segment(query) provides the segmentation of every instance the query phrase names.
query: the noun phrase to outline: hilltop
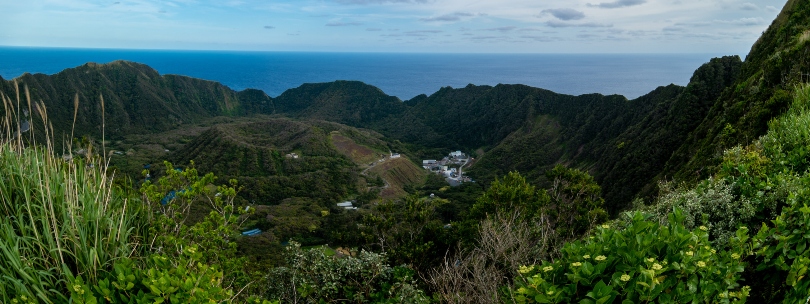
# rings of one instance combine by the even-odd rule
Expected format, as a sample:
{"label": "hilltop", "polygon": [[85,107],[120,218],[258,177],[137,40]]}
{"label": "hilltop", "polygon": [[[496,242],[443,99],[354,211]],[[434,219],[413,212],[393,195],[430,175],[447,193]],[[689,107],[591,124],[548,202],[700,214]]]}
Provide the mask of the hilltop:
{"label": "hilltop", "polygon": [[[49,121],[60,134],[70,134],[76,108],[76,134],[100,137],[102,130],[102,95],[106,136],[114,138],[134,133],[167,131],[185,124],[216,116],[238,116],[253,113],[269,113],[273,111],[271,99],[261,91],[255,90],[233,91],[220,83],[176,75],[162,75],[146,65],[125,61],[116,61],[105,64],[88,63],[79,67],[67,69],[53,75],[35,74],[25,74],[11,81],[0,81],[0,90],[8,96],[15,96],[14,81],[22,88],[28,86],[31,102],[40,102],[48,112]],[[75,97],[78,97],[78,107],[74,108]]]}

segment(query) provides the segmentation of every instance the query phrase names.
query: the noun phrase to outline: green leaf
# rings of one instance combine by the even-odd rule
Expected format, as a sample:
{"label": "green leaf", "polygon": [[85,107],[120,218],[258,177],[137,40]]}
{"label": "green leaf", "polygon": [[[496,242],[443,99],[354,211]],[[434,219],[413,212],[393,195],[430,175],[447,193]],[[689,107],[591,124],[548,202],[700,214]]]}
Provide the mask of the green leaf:
{"label": "green leaf", "polygon": [[697,276],[698,275],[692,274],[689,278],[687,284],[689,291],[693,293],[697,292],[698,288],[699,280]]}

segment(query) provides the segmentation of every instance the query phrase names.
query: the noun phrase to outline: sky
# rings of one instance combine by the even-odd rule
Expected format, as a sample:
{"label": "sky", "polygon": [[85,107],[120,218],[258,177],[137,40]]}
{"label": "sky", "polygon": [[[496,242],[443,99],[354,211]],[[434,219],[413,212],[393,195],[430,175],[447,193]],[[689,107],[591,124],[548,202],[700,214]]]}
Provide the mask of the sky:
{"label": "sky", "polygon": [[744,56],[784,6],[787,0],[296,0],[292,1],[224,0],[0,0],[0,46],[146,49],[345,52],[494,53],[712,53]]}

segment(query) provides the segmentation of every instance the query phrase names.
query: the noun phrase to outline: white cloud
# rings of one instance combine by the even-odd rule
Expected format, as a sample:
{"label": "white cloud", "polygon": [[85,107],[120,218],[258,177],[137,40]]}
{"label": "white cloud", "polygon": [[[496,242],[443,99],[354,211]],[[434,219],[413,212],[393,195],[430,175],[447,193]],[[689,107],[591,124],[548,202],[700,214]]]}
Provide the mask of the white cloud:
{"label": "white cloud", "polygon": [[556,20],[552,20],[545,23],[547,26],[555,28],[581,27],[599,28],[602,27],[612,27],[612,24],[605,24],[592,22],[582,23],[575,23],[565,22]]}
{"label": "white cloud", "polygon": [[579,20],[585,18],[585,14],[583,12],[579,11],[569,8],[562,8],[560,9],[547,9],[542,11],[543,15],[547,13],[553,16],[558,19],[567,21],[572,20]]}
{"label": "white cloud", "polygon": [[376,4],[397,3],[427,3],[431,1],[427,0],[335,0],[335,2],[343,4],[367,5],[372,4]]}
{"label": "white cloud", "polygon": [[502,26],[504,27],[500,27],[484,29],[486,31],[493,31],[504,32],[508,32],[516,29],[518,27],[514,26]]}
{"label": "white cloud", "polygon": [[740,7],[740,9],[745,10],[759,10],[759,7],[755,4],[748,2],[747,3],[743,3]]}
{"label": "white cloud", "polygon": [[357,22],[330,22],[326,24],[326,26],[333,27],[352,26],[359,26],[364,24]]}
{"label": "white cloud", "polygon": [[618,0],[611,2],[607,2],[595,4],[588,3],[587,6],[591,7],[608,8],[618,8],[639,5],[643,4],[647,2],[646,0]]}
{"label": "white cloud", "polygon": [[[342,50],[341,46],[396,51],[433,51],[431,43],[443,41],[442,45],[455,45],[457,51],[484,51],[503,52],[533,50],[560,52],[579,49],[577,35],[589,35],[596,31],[612,30],[590,45],[591,49],[607,52],[647,51],[672,52],[701,52],[707,36],[717,40],[708,42],[723,53],[744,54],[787,0],[438,0],[205,0],[32,0],[22,1],[0,1],[0,34],[0,45],[126,47],[236,49],[275,50],[282,46],[287,50]],[[426,42],[394,46],[373,43],[386,33],[399,35],[404,39],[424,38]],[[526,44],[526,48],[515,48],[501,42],[517,40]],[[611,44],[607,40],[628,39],[633,38],[633,43]],[[462,37],[479,37],[475,48],[468,47],[470,42]],[[341,27],[341,31],[324,31],[325,24],[334,28]],[[459,31],[461,25],[474,30],[469,32]],[[420,32],[425,30],[444,31],[440,33]],[[289,32],[301,37],[286,37]],[[256,36],[264,37],[265,41],[257,41]],[[487,38],[496,36],[508,37],[503,39]],[[454,37],[443,37],[452,32]]]}
{"label": "white cloud", "polygon": [[421,21],[430,22],[452,22],[461,20],[464,17],[471,17],[475,15],[471,13],[460,12],[456,12],[454,13],[437,16],[432,17],[420,18]]}

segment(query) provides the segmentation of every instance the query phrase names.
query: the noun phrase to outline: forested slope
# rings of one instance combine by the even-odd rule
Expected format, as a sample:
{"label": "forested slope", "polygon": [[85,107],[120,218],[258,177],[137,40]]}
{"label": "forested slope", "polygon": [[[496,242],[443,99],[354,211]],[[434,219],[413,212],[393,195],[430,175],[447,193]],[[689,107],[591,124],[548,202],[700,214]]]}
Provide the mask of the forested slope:
{"label": "forested slope", "polygon": [[181,149],[172,153],[169,158],[173,163],[184,164],[194,160],[199,169],[206,172],[215,172],[226,180],[235,177],[245,188],[241,196],[257,204],[274,205],[285,199],[294,197],[311,199],[327,207],[336,201],[358,193],[357,185],[360,174],[359,166],[350,159],[337,151],[330,139],[330,133],[334,131],[355,138],[362,142],[371,142],[384,147],[384,142],[353,129],[339,124],[320,121],[299,121],[283,118],[274,118],[259,122],[251,122],[216,125],[201,134]]}
{"label": "forested slope", "polygon": [[791,92],[797,84],[810,80],[807,74],[810,69],[810,46],[808,42],[810,35],[810,5],[807,1],[790,0],[785,5],[782,11],[754,45],[740,68],[740,76],[726,88],[709,110],[707,117],[678,149],[667,163],[666,169],[661,173],[680,180],[694,180],[707,177],[710,167],[717,165],[724,150],[739,144],[748,143],[767,132],[767,123],[775,117],[785,112],[792,99]]}
{"label": "forested slope", "polygon": [[[234,91],[219,83],[182,76],[160,74],[146,65],[123,61],[117,61],[105,64],[90,63],[52,75],[36,74],[26,74],[14,79],[21,90],[28,87],[32,102],[41,102],[47,110],[49,120],[60,134],[69,134],[72,127],[74,112],[74,99],[78,94],[78,109],[76,115],[76,134],[100,137],[102,130],[102,107],[105,114],[105,132],[107,137],[116,137],[132,133],[157,132],[169,130],[184,124],[219,115],[244,115],[252,113],[268,113],[273,111],[271,99],[264,93],[256,90]],[[15,96],[14,82],[3,81],[0,88],[6,96]],[[24,103],[26,98],[21,96]],[[103,95],[103,108],[101,100]]]}

